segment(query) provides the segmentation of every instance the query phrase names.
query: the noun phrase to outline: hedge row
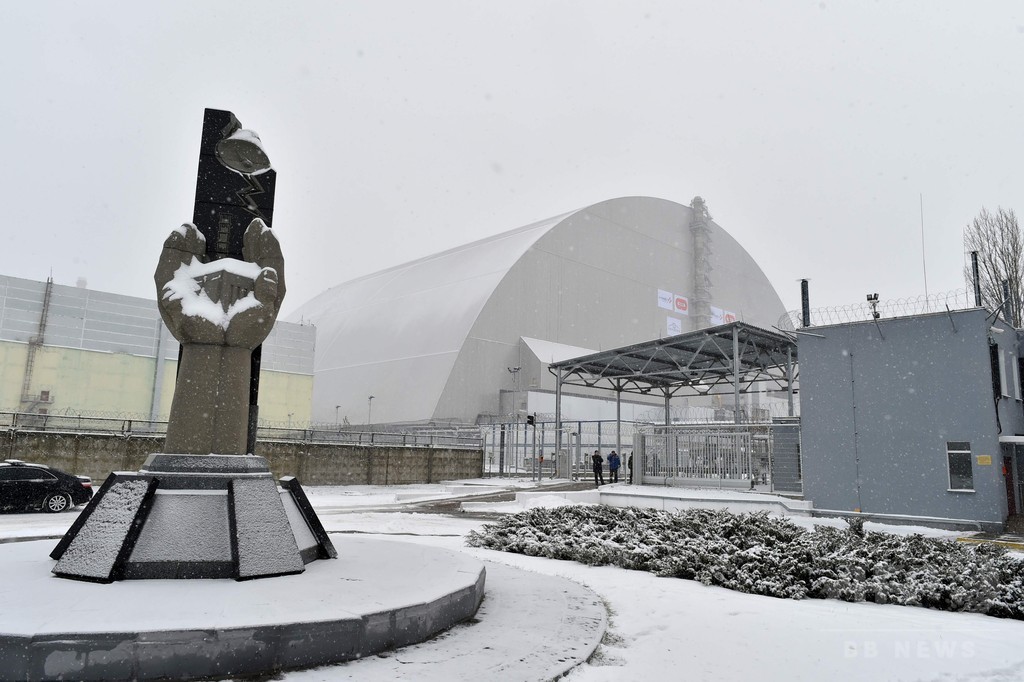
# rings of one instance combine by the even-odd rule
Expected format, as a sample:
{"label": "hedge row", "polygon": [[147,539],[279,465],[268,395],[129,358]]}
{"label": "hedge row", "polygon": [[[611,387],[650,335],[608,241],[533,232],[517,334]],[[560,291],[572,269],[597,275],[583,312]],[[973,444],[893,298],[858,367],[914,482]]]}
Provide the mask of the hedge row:
{"label": "hedge row", "polygon": [[972,545],[917,535],[905,536],[863,531],[862,522],[843,529],[819,526],[811,531],[764,512],[735,514],[722,510],[693,509],[675,513],[648,509],[595,506],[565,506],[556,508],[539,508],[508,516],[469,535],[468,545],[534,556],[577,561],[588,565],[608,565],[697,581],[743,592],[791,599],[822,598],[918,606],[953,611],[970,611],[1024,620],[1024,564],[995,544]]}

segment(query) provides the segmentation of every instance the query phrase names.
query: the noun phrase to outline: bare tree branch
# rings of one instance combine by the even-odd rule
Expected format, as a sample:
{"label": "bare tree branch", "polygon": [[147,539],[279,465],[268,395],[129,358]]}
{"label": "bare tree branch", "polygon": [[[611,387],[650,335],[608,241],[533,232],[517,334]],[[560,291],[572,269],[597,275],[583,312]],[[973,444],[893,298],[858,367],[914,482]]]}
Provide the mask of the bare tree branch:
{"label": "bare tree branch", "polygon": [[[1004,280],[1009,281],[1010,297],[1009,305],[1014,326],[1020,327],[1024,302],[1024,240],[1013,209],[1004,210],[1000,206],[994,214],[984,208],[964,230],[964,244],[966,251],[978,251],[979,275],[983,306],[994,311],[1004,299],[1002,284]],[[965,269],[965,279],[973,287],[973,274],[969,265]]]}

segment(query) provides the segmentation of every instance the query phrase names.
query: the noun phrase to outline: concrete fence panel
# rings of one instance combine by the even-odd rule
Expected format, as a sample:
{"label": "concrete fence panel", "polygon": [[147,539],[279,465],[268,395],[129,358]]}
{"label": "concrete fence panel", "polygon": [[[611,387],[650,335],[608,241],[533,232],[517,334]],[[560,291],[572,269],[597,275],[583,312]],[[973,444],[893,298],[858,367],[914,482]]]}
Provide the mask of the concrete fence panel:
{"label": "concrete fence panel", "polygon": [[[433,483],[442,480],[477,478],[483,475],[483,450],[449,449],[443,447],[358,445],[331,443],[306,443],[290,441],[264,441],[257,444],[257,454],[267,459],[275,477],[294,476],[305,485],[391,485],[417,483]],[[104,480],[111,471],[138,471],[149,454],[162,451],[163,437],[24,431],[8,430],[2,443],[3,457],[43,464],[74,474],[89,476],[98,481]]]}

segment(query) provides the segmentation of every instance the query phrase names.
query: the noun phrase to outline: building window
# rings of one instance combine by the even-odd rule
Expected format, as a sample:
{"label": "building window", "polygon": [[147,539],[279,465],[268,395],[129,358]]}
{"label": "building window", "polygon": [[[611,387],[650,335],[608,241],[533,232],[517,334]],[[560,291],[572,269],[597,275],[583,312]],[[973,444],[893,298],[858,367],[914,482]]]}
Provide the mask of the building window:
{"label": "building window", "polygon": [[[1013,398],[1017,400],[1021,400],[1020,360],[1016,355],[996,346],[990,346],[990,352],[993,374],[993,386],[996,398]],[[996,381],[996,373],[998,373],[998,385]]]}
{"label": "building window", "polygon": [[974,491],[973,480],[972,456],[969,442],[947,442],[947,459],[949,479],[949,489],[957,491]]}
{"label": "building window", "polygon": [[1003,371],[1002,366],[1000,352],[997,345],[991,343],[989,348],[992,388],[994,399],[998,401],[1001,396],[1001,387]]}
{"label": "building window", "polygon": [[1012,355],[1010,356],[1011,384],[1014,399],[1020,401],[1022,397],[1021,390],[1019,368],[1019,359]]}
{"label": "building window", "polygon": [[1024,379],[1024,358],[1017,358],[1017,371],[1018,383],[1017,390],[1018,394],[1024,393],[1024,381],[1021,380]]}
{"label": "building window", "polygon": [[999,349],[999,369],[1000,395],[1003,397],[1009,397],[1008,385],[1006,368],[1007,366],[1007,354],[1003,349]]}
{"label": "building window", "polygon": [[1002,395],[1009,398],[1011,397],[1017,400],[1021,400],[1020,385],[1020,381],[1018,371],[1018,358],[1013,353],[1000,349],[1000,374]]}

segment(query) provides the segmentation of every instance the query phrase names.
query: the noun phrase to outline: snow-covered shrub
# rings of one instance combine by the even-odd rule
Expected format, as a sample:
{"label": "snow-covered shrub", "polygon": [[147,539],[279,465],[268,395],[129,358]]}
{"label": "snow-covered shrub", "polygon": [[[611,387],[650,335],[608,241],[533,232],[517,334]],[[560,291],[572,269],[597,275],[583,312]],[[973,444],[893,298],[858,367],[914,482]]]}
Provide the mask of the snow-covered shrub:
{"label": "snow-covered shrub", "polygon": [[846,530],[820,526],[810,532],[783,518],[771,517],[765,512],[734,514],[724,510],[691,509],[675,513],[639,508],[615,508],[604,506],[566,506],[557,508],[538,508],[509,516],[469,534],[467,542],[472,546],[596,565],[610,565],[692,580],[743,592],[785,598],[824,598],[917,606],[954,611],[974,611],[995,616],[1024,619],[1024,564],[995,545],[971,545],[917,535],[903,536],[864,531],[863,524],[851,523]]}

